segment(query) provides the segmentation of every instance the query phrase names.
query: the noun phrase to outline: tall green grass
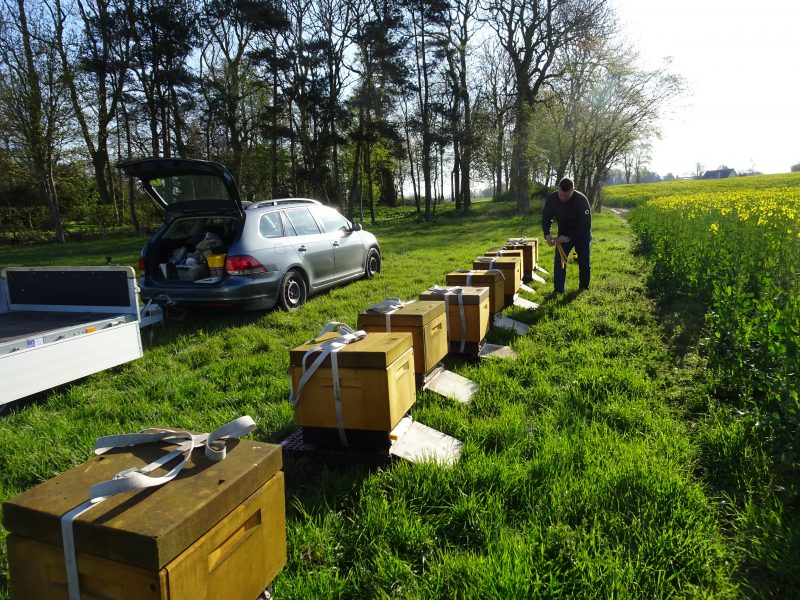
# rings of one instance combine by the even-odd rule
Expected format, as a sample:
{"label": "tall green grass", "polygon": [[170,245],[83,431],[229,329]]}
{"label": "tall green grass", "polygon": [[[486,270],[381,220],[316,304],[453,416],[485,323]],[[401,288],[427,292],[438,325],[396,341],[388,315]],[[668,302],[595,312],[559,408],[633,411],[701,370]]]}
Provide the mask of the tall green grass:
{"label": "tall green grass", "polygon": [[[757,178],[763,184],[749,189],[738,186],[685,186],[681,194],[653,197],[629,215],[645,252],[653,260],[651,287],[662,301],[670,304],[678,295],[694,303],[693,310],[705,316],[705,326],[697,340],[698,349],[713,371],[714,406],[700,431],[699,440],[709,481],[732,502],[734,518],[746,529],[765,527],[779,544],[771,545],[769,552],[800,559],[800,539],[796,532],[800,500],[800,267],[800,189],[791,176]],[[768,552],[757,544],[745,544],[750,561],[760,562]],[[753,569],[772,581],[787,574],[766,573]]]}
{"label": "tall green grass", "polygon": [[[696,438],[697,414],[712,406],[702,387],[703,365],[676,362],[646,288],[647,263],[633,254],[633,237],[625,220],[606,214],[595,216],[592,291],[578,294],[576,265],[570,264],[566,297],[545,297],[550,285],[539,286],[531,299],[542,304],[538,311],[511,310],[509,315],[532,326],[526,337],[492,329],[488,341],[510,345],[519,355],[515,361],[493,359],[476,363],[447,358],[447,367],[480,384],[473,402],[466,406],[426,391],[418,394],[414,418],[465,442],[463,457],[453,468],[400,462],[380,467],[327,464],[308,458],[286,457],[289,562],[274,584],[279,598],[360,598],[699,597],[732,598],[747,590],[749,566],[777,573],[789,558],[765,558],[773,546],[774,512],[732,515],[704,472],[702,444],[718,442]],[[324,323],[335,319],[354,324],[359,310],[387,296],[411,298],[430,285],[443,283],[446,272],[467,267],[475,256],[510,237],[537,235],[538,215],[509,217],[506,204],[484,203],[470,217],[444,216],[429,224],[405,221],[374,227],[384,250],[384,274],[312,298],[303,309],[290,313],[191,313],[147,337],[144,358],[50,392],[16,409],[0,421],[0,497],[5,499],[89,458],[95,437],[161,424],[207,431],[240,414],[251,414],[259,424],[254,437],[277,443],[293,430],[287,371],[289,349],[318,333]],[[765,549],[759,562],[744,563],[739,534],[746,530]],[[731,458],[720,457],[720,477],[736,462],[734,438]],[[540,260],[549,270],[554,254],[545,246]],[[0,581],[0,597],[8,595],[8,581]],[[772,589],[792,589],[788,578]]]}

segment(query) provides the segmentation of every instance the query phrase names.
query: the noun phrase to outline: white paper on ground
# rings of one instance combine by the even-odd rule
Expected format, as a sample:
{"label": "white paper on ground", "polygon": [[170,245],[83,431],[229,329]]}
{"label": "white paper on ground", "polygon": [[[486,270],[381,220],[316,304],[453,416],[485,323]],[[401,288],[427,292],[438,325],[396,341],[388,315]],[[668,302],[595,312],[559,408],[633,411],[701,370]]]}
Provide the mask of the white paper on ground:
{"label": "white paper on ground", "polygon": [[515,297],[513,305],[518,307],[528,309],[538,309],[540,305],[525,299],[517,297]]}
{"label": "white paper on ground", "polygon": [[495,317],[494,326],[515,332],[519,335],[526,335],[529,329],[529,326],[525,324],[505,316]]}
{"label": "white paper on ground", "polygon": [[390,448],[390,454],[414,463],[429,461],[444,465],[452,465],[460,458],[463,442],[418,422],[414,421],[409,417],[404,417],[395,429],[389,435],[393,437],[396,431],[399,434]]}
{"label": "white paper on ground", "polygon": [[430,390],[443,396],[457,400],[458,402],[466,404],[471,402],[473,396],[478,389],[478,385],[474,382],[453,372],[447,370],[443,370],[427,382],[422,389]]}
{"label": "white paper on ground", "polygon": [[479,356],[482,358],[490,358],[513,359],[517,359],[517,354],[513,349],[508,346],[504,346],[486,343],[481,350]]}

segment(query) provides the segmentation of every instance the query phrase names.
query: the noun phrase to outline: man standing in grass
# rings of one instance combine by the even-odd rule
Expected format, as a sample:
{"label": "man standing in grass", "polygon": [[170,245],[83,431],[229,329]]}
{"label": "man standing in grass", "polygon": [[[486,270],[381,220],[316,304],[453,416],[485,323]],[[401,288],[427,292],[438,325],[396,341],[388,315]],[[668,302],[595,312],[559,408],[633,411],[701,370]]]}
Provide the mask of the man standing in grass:
{"label": "man standing in grass", "polygon": [[[574,247],[578,255],[579,275],[579,290],[588,290],[590,281],[591,209],[588,198],[582,193],[574,189],[574,181],[565,177],[559,182],[558,189],[546,198],[542,213],[542,227],[546,242],[551,247],[559,244],[561,251],[555,251],[554,270],[554,293],[563,294],[565,290],[566,272],[565,258],[569,256],[570,252]],[[558,236],[554,239],[550,229],[554,218],[558,223]]]}

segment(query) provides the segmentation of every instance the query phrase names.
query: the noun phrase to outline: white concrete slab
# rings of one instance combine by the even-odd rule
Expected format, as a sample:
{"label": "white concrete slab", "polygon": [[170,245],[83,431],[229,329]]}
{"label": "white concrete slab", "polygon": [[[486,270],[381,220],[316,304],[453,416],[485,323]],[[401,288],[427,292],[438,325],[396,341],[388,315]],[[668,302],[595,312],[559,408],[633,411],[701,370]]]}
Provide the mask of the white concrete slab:
{"label": "white concrete slab", "polygon": [[482,358],[490,358],[511,359],[513,360],[517,358],[517,354],[513,349],[508,346],[504,346],[486,343],[481,350],[479,356]]}
{"label": "white concrete slab", "polygon": [[529,326],[513,319],[503,316],[498,318],[496,317],[494,322],[494,326],[515,332],[519,335],[526,335],[529,330]]}
{"label": "white concrete slab", "polygon": [[478,391],[478,385],[470,380],[447,370],[443,370],[428,381],[422,388],[439,394],[445,397],[452,398],[463,404],[471,402],[473,395]]}
{"label": "white concrete slab", "polygon": [[539,308],[540,305],[525,299],[517,297],[515,297],[513,305],[521,308],[530,309],[534,310]]}
{"label": "white concrete slab", "polygon": [[[463,446],[463,442],[416,421],[412,421],[409,417],[405,417],[390,434],[392,437],[402,424],[402,432],[394,439],[389,452],[393,455],[413,463],[432,462],[446,466],[454,464],[459,460]],[[407,419],[408,423],[402,423]]]}
{"label": "white concrete slab", "polygon": [[545,275],[549,275],[549,272],[542,267],[542,266],[538,264],[534,266],[534,268],[535,270],[545,274]]}
{"label": "white concrete slab", "polygon": [[532,280],[537,282],[540,283],[546,283],[546,280],[535,272],[531,272],[530,276]]}
{"label": "white concrete slab", "polygon": [[528,293],[532,294],[536,293],[534,289],[525,284],[521,284],[519,289]]}

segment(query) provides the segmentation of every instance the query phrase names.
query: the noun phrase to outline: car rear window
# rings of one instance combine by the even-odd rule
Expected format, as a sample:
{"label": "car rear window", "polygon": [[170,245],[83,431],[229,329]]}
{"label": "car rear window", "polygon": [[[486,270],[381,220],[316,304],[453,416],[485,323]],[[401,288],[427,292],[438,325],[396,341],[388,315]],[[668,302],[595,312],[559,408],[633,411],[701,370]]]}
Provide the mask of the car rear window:
{"label": "car rear window", "polygon": [[287,216],[294,227],[297,235],[311,235],[320,233],[319,227],[310,212],[307,208],[292,208],[285,211]]}
{"label": "car rear window", "polygon": [[283,233],[283,229],[279,212],[271,212],[262,215],[259,225],[259,230],[262,236],[269,238],[273,238],[282,237]]}

